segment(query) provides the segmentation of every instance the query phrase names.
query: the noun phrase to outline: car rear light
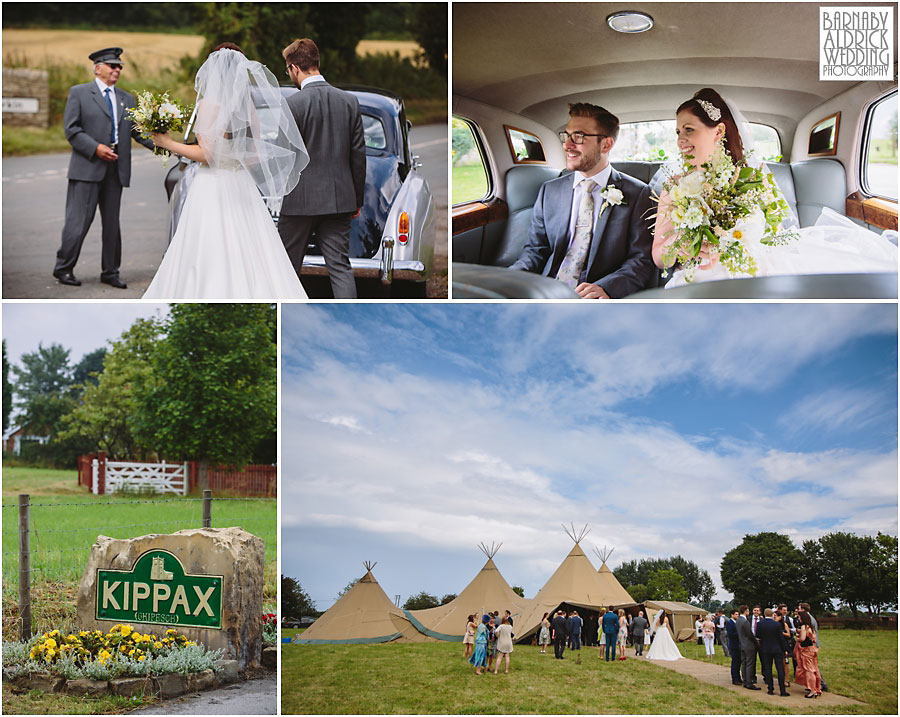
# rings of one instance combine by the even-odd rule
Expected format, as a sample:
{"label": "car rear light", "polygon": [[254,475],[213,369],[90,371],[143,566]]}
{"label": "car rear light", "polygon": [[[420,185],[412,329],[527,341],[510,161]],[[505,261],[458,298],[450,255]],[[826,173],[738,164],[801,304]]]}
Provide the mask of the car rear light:
{"label": "car rear light", "polygon": [[406,245],[408,241],[409,227],[409,220],[407,212],[401,212],[398,222],[398,242],[402,245]]}

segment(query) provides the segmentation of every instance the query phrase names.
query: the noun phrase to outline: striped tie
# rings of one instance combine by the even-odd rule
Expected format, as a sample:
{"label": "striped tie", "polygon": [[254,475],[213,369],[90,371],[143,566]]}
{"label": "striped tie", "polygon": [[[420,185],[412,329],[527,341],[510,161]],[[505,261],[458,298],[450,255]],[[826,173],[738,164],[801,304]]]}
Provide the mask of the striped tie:
{"label": "striped tie", "polygon": [[557,274],[557,279],[574,289],[579,283],[589,250],[592,236],[594,203],[592,192],[597,183],[590,179],[582,180],[583,193],[576,220],[574,237]]}

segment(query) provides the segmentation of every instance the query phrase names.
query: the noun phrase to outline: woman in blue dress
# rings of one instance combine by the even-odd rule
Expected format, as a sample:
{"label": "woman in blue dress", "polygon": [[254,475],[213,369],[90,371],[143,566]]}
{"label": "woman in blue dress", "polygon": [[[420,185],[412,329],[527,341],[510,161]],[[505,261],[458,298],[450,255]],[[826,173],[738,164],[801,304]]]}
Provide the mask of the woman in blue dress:
{"label": "woman in blue dress", "polygon": [[488,629],[489,615],[482,615],[481,622],[478,626],[475,632],[475,646],[472,654],[467,661],[475,667],[475,675],[482,675],[482,670],[486,665],[487,655]]}

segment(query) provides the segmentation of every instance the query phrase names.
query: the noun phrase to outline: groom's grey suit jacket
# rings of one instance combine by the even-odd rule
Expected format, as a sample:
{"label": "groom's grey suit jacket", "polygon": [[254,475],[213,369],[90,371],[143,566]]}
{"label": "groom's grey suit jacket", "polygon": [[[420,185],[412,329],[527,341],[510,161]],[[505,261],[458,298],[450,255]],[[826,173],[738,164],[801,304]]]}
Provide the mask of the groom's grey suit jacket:
{"label": "groom's grey suit jacket", "polygon": [[[94,152],[99,144],[108,144],[110,131],[110,119],[107,103],[94,80],[88,83],[76,85],[70,88],[64,112],[63,125],[65,136],[73,148],[67,175],[67,179],[92,182],[100,182],[106,174],[109,163],[97,157]],[[129,186],[131,171],[131,137],[148,148],[153,149],[152,141],[142,138],[124,111],[135,106],[135,97],[119,88],[113,87],[116,106],[118,134],[117,165],[119,179],[123,187]]]}
{"label": "groom's grey suit jacket", "polygon": [[[620,298],[655,285],[657,272],[651,256],[652,236],[650,189],[647,185],[612,168],[608,183],[620,189],[625,197],[623,204],[608,206],[596,220],[588,257],[580,281],[597,284],[612,298]],[[573,172],[546,182],[540,188],[533,210],[529,236],[522,254],[510,267],[555,278],[566,253],[570,239],[569,230],[576,174]]]}
{"label": "groom's grey suit jacket", "polygon": [[354,94],[333,87],[324,80],[311,83],[288,98],[288,104],[310,156],[309,163],[302,173],[298,185],[284,198],[281,213],[286,215],[309,216],[354,212],[363,205],[366,171],[365,141],[359,104]]}

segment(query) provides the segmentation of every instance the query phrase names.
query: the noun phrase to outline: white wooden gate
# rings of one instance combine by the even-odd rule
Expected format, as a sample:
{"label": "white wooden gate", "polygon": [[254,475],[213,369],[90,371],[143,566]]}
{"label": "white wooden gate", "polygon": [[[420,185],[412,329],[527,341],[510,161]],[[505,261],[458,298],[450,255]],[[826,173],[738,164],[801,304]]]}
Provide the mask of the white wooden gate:
{"label": "white wooden gate", "polygon": [[[107,461],[105,467],[105,492],[114,492],[124,490],[140,491],[142,489],[148,489],[158,493],[172,493],[183,495],[187,493],[188,473],[188,463],[147,463],[112,461]],[[95,471],[93,492],[97,492],[98,488]]]}

